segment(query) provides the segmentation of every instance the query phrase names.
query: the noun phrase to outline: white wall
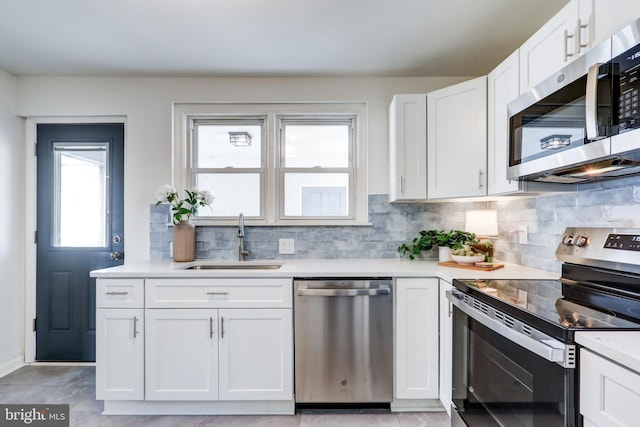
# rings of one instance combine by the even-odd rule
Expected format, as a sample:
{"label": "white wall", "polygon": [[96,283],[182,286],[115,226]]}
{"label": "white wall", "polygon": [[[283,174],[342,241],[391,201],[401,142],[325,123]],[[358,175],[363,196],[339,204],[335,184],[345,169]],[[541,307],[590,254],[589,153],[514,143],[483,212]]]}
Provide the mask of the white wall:
{"label": "white wall", "polygon": [[20,77],[18,81],[18,114],[27,117],[63,116],[126,116],[125,146],[125,257],[127,262],[147,259],[149,255],[149,206],[153,201],[155,188],[171,181],[172,102],[238,102],[363,101],[368,103],[368,148],[369,194],[388,194],[388,164],[387,109],[394,93],[424,93],[469,79],[457,77],[391,78],[124,78]]}
{"label": "white wall", "polygon": [[16,78],[0,70],[0,193],[5,202],[0,214],[0,377],[20,366],[24,359],[24,247],[24,163],[24,121],[16,117]]}

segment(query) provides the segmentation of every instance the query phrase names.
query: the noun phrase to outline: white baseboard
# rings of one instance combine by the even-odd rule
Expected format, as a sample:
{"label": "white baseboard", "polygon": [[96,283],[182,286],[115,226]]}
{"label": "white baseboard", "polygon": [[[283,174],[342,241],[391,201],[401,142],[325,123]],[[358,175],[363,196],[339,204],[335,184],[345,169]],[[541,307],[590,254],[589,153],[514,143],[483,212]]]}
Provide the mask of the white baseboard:
{"label": "white baseboard", "polygon": [[5,363],[0,366],[0,378],[5,376],[25,365],[23,355],[16,358]]}

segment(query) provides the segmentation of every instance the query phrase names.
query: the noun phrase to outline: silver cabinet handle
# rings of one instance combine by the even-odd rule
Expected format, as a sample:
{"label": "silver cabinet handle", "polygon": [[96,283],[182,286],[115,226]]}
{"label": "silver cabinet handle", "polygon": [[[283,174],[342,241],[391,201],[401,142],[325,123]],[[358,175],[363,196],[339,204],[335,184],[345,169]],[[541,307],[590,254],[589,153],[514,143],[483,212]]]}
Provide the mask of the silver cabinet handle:
{"label": "silver cabinet handle", "polygon": [[133,321],[133,338],[136,338],[138,334],[137,326],[138,320],[137,316],[134,316]]}
{"label": "silver cabinet handle", "polygon": [[589,68],[587,76],[585,100],[585,113],[586,135],[588,140],[594,140],[599,138],[597,118],[597,105],[598,101],[597,97],[598,81],[598,77],[599,69],[602,64],[598,63],[593,65]]}
{"label": "silver cabinet handle", "polygon": [[391,292],[389,288],[385,287],[386,288],[360,289],[319,289],[299,288],[297,291],[297,295],[302,296],[316,296],[339,297],[374,296],[389,295]]}
{"label": "silver cabinet handle", "polygon": [[582,34],[583,30],[588,30],[589,28],[589,23],[584,24],[583,25],[581,20],[578,21],[577,38],[577,51],[579,52],[583,49],[587,49],[589,40],[588,33],[588,31],[586,39],[587,43],[583,43],[583,39]]}
{"label": "silver cabinet handle", "polygon": [[484,173],[482,169],[479,169],[479,189],[482,189],[484,185],[483,178]]}
{"label": "silver cabinet handle", "polygon": [[110,291],[105,293],[107,295],[128,295],[128,292],[124,291],[119,292],[117,291]]}
{"label": "silver cabinet handle", "polygon": [[214,321],[213,317],[210,317],[210,339],[212,339],[214,334],[214,326],[213,328]]}
{"label": "silver cabinet handle", "polygon": [[573,51],[569,52],[569,50],[568,45],[570,39],[571,41],[574,37],[574,34],[569,34],[567,30],[565,28],[564,33],[564,62],[566,62],[572,57],[575,55],[575,51]]}
{"label": "silver cabinet handle", "polygon": [[404,195],[405,192],[404,187],[404,176],[401,176],[400,179],[400,194],[403,195]]}
{"label": "silver cabinet handle", "polygon": [[221,339],[224,338],[224,318],[222,317],[220,318],[221,326]]}
{"label": "silver cabinet handle", "polygon": [[214,296],[217,295],[223,295],[221,296],[227,295],[230,293],[225,291],[223,292],[218,292],[212,291],[210,292],[206,292],[206,295]]}

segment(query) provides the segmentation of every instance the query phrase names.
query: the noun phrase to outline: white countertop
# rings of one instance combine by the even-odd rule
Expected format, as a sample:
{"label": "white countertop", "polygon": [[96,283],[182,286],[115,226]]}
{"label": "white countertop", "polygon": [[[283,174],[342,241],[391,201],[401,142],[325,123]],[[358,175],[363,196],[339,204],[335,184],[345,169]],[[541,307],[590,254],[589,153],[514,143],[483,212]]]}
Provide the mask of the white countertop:
{"label": "white countertop", "polygon": [[[378,259],[295,259],[293,260],[266,260],[244,261],[248,263],[259,263],[282,262],[280,269],[214,270],[187,270],[181,269],[194,263],[178,263],[170,261],[152,261],[130,264],[104,269],[92,271],[90,277],[107,278],[148,278],[171,277],[375,277],[436,277],[449,281],[456,279],[558,279],[560,274],[497,261],[506,267],[491,271],[483,271],[464,268],[455,268],[438,266],[438,260]],[[238,263],[230,260],[198,260],[194,262],[217,263]]]}
{"label": "white countertop", "polygon": [[640,332],[634,331],[581,331],[575,333],[575,341],[586,348],[634,371],[640,373]]}

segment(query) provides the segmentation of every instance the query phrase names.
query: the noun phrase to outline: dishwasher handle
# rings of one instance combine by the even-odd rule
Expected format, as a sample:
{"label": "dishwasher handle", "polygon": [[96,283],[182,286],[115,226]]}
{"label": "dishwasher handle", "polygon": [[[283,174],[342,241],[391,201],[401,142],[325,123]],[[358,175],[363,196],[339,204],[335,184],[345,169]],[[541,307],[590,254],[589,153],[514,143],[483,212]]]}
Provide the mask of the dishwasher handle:
{"label": "dishwasher handle", "polygon": [[297,296],[312,296],[335,297],[345,297],[368,296],[373,296],[390,295],[391,291],[389,287],[369,288],[348,288],[344,289],[326,288],[312,288],[312,289],[300,286],[297,290]]}

